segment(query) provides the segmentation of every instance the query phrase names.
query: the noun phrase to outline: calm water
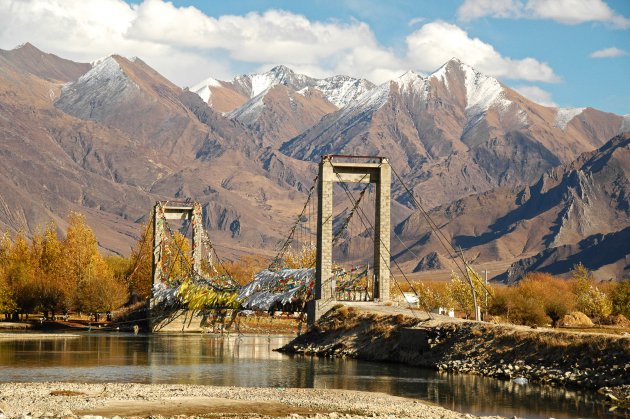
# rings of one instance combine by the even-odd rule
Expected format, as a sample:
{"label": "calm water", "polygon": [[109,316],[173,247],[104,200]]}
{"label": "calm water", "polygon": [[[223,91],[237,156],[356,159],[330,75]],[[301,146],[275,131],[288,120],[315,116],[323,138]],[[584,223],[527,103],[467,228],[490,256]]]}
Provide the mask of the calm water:
{"label": "calm water", "polygon": [[41,339],[26,339],[17,334],[15,339],[0,339],[0,381],[134,382],[139,383],[181,383],[223,386],[296,387],[348,389],[385,392],[394,395],[428,400],[454,410],[482,415],[495,414],[507,416],[571,418],[576,417],[602,417],[609,413],[593,393],[572,391],[537,385],[517,385],[513,383],[474,376],[441,374],[430,370],[402,365],[373,363],[353,360],[335,360],[285,355],[272,351],[290,341],[288,337],[249,336],[224,338],[207,335],[143,335],[87,333],[76,337]]}

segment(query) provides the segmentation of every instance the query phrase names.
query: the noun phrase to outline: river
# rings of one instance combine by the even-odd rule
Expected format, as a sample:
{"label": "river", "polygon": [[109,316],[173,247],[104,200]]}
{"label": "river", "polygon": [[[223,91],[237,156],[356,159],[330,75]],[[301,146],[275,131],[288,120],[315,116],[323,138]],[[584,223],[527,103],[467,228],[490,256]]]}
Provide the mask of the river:
{"label": "river", "polygon": [[41,338],[26,334],[0,338],[0,382],[58,381],[63,382],[119,382],[199,384],[221,386],[331,388],[381,392],[429,401],[453,410],[480,415],[501,415],[509,417],[544,418],[601,417],[610,414],[594,392],[570,390],[532,384],[520,385],[513,382],[468,375],[445,374],[426,369],[396,364],[389,364],[340,359],[330,359],[286,355],[272,351],[291,340],[286,336],[230,336],[167,334],[139,335],[120,333],[86,333],[76,335],[52,335]]}

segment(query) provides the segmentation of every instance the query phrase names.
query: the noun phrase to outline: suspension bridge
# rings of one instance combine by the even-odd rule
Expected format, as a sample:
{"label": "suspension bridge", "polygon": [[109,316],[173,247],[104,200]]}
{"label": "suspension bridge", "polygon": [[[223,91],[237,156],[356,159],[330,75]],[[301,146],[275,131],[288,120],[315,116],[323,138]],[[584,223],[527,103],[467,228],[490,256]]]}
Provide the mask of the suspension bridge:
{"label": "suspension bridge", "polygon": [[[310,325],[339,301],[359,301],[380,304],[389,302],[391,281],[402,295],[402,281],[422,303],[413,285],[396,261],[392,259],[390,243],[391,225],[390,216],[392,175],[422,214],[462,273],[468,276],[469,270],[462,256],[458,264],[458,252],[435,224],[385,157],[328,155],[322,157],[319,169],[300,212],[267,269],[256,273],[251,282],[243,286],[236,282],[222,263],[208,235],[203,228],[202,207],[198,202],[157,202],[152,212],[152,271],[153,285],[149,311],[152,330],[158,330],[178,317],[184,316],[184,324],[198,318],[202,326],[214,312],[233,318],[242,310],[273,312],[277,311],[302,313]],[[340,194],[345,207],[341,210],[333,206],[333,194]],[[187,254],[186,237],[191,228],[191,255]],[[184,234],[170,225],[176,222],[183,223]],[[394,275],[391,264],[392,260],[398,272]]]}

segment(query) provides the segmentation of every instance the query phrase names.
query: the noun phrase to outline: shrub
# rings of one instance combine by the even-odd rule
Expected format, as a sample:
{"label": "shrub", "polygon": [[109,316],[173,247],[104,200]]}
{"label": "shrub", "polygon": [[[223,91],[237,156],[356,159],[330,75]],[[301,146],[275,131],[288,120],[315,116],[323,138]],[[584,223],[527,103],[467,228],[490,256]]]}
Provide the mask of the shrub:
{"label": "shrub", "polygon": [[554,326],[569,312],[574,308],[574,303],[570,284],[563,280],[546,273],[531,273],[517,284],[508,303],[509,316],[510,320],[523,324],[540,326],[551,322]]}

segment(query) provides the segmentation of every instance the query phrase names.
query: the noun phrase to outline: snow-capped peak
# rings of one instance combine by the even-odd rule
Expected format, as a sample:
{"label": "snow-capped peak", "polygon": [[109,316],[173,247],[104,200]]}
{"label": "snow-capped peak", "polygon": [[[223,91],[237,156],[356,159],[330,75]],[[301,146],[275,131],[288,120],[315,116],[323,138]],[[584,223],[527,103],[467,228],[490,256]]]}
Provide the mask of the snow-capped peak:
{"label": "snow-capped peak", "polygon": [[112,57],[110,56],[104,56],[90,62],[90,64],[93,68],[94,67],[106,60],[106,59]]}
{"label": "snow-capped peak", "polygon": [[116,59],[112,56],[108,56],[93,62],[93,67],[86,73],[79,78],[77,82],[85,81],[92,78],[99,78],[124,74],[122,69],[120,65]]}
{"label": "snow-capped peak", "polygon": [[426,91],[426,86],[427,80],[420,74],[412,70],[409,70],[397,78],[392,81],[398,85],[402,92],[422,92]]}
{"label": "snow-capped peak", "polygon": [[62,88],[62,92],[66,89],[71,89],[75,86],[81,86],[82,89],[104,91],[119,92],[130,86],[138,87],[126,74],[114,56],[110,56],[101,60],[86,73],[73,82],[66,85]]}
{"label": "snow-capped peak", "polygon": [[583,112],[587,108],[581,107],[583,108],[558,108],[554,123],[554,127],[555,126],[563,130],[567,128],[566,127],[571,120]]}
{"label": "snow-capped peak", "polygon": [[191,87],[189,90],[195,93],[201,97],[204,102],[209,103],[212,93],[210,87],[220,87],[221,83],[217,80],[211,77],[206,79]]}
{"label": "snow-capped peak", "polygon": [[405,84],[412,83],[418,80],[419,79],[423,79],[422,75],[412,70],[409,70],[394,80],[400,84]]}
{"label": "snow-capped peak", "polygon": [[[213,84],[202,82],[190,89],[195,92],[207,103],[210,99],[211,93],[208,87],[222,85],[228,88],[232,88],[247,96],[252,100],[277,85],[285,85],[300,94],[304,95],[311,89],[317,90],[331,103],[340,108],[345,106],[350,102],[375,87],[372,83],[366,80],[340,75],[322,79],[318,79],[294,72],[293,70],[283,65],[278,65],[265,72],[237,76],[229,82],[220,82],[214,79],[209,79]],[[246,104],[242,106],[250,106]]]}
{"label": "snow-capped peak", "polygon": [[511,103],[506,99],[503,87],[497,79],[483,74],[456,58],[452,58],[429,76],[429,78],[434,78],[443,82],[446,88],[450,90],[449,81],[450,75],[454,72],[453,76],[462,75],[464,79],[464,85],[466,92],[466,110],[472,113],[477,114],[485,112],[488,108],[498,105],[503,107],[507,106]]}
{"label": "snow-capped peak", "polygon": [[484,75],[467,65],[459,62],[459,66],[465,76],[466,97],[467,101],[466,110],[470,110],[474,113],[482,113],[492,106],[498,106],[507,107],[511,102],[506,99],[503,87],[498,80],[492,77]]}
{"label": "snow-capped peak", "polygon": [[280,84],[290,86],[295,89],[298,90],[311,85],[314,80],[306,75],[298,74],[289,68],[283,65],[279,65],[266,72],[253,74],[249,76],[251,84],[251,90],[250,97],[252,98],[256,96],[270,88]]}

